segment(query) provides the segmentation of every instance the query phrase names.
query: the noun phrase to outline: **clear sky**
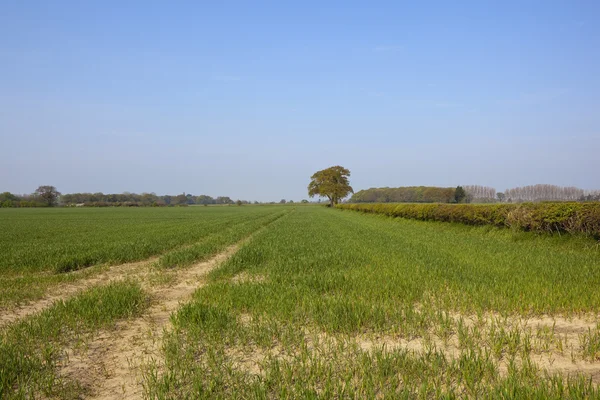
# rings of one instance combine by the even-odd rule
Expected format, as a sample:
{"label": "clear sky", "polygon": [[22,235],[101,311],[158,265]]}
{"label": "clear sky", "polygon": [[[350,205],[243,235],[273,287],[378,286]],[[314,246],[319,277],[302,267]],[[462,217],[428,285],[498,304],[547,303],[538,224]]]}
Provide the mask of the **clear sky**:
{"label": "clear sky", "polygon": [[392,1],[388,2],[128,1],[49,1],[1,0],[0,5],[0,191],[31,193],[41,184],[52,184],[63,192],[144,192],[222,195],[251,200],[306,199],[306,187],[313,172],[337,164],[351,169],[354,190],[385,186],[481,184],[498,189],[540,183],[600,189],[600,1]]}

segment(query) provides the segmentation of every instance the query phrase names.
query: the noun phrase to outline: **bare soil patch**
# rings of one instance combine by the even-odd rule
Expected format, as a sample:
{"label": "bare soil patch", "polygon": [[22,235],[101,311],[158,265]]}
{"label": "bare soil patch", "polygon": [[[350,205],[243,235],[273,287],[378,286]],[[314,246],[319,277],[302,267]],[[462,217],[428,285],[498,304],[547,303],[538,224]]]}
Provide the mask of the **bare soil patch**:
{"label": "bare soil patch", "polygon": [[174,285],[167,287],[144,285],[145,290],[151,295],[153,304],[141,318],[119,323],[114,331],[102,333],[89,342],[85,351],[71,351],[62,368],[61,375],[77,379],[91,394],[91,398],[104,399],[143,398],[142,368],[149,363],[154,362],[161,368],[160,348],[165,330],[169,328],[169,320],[171,313],[178,309],[181,303],[188,300],[196,289],[202,286],[204,276],[237,251],[239,245],[234,245],[207,261],[195,264],[191,267],[176,272]]}
{"label": "bare soil patch", "polygon": [[[52,289],[47,296],[39,300],[7,310],[3,310],[0,316],[0,328],[42,311],[58,301],[65,300],[84,290],[100,284],[123,280],[133,276],[139,277],[145,267],[158,260],[158,256],[148,259],[136,262],[121,264],[108,267],[103,271],[91,277],[82,279],[73,283],[61,284]],[[79,271],[74,271],[74,275]]]}
{"label": "bare soil patch", "polygon": [[[522,318],[515,317],[507,318],[489,315],[483,318],[474,316],[462,316],[458,314],[451,315],[455,321],[462,320],[469,327],[477,326],[481,328],[482,338],[479,342],[479,348],[491,348],[491,326],[494,324],[506,329],[516,329],[524,335],[529,334],[532,339],[532,349],[528,353],[531,360],[541,370],[551,374],[558,373],[565,375],[581,374],[590,378],[595,384],[600,384],[600,360],[591,361],[582,359],[580,351],[582,344],[582,334],[598,328],[598,317],[591,315],[570,318],[559,316],[550,316],[546,315],[538,317]],[[382,335],[362,335],[349,339],[355,341],[361,350],[370,352],[380,348],[385,351],[406,350],[419,354],[423,354],[433,349],[441,352],[450,359],[457,359],[461,354],[462,350],[457,333],[455,331],[445,338],[440,338],[433,330],[423,337],[407,338]],[[497,361],[500,372],[505,374],[507,361],[511,356],[504,350]],[[517,362],[522,357],[519,349],[516,353]]]}

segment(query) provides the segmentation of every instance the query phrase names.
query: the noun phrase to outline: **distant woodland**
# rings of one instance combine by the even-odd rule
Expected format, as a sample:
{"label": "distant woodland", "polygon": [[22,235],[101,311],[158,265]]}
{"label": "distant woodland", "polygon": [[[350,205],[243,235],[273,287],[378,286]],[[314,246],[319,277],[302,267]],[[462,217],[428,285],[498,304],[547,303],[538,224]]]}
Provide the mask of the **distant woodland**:
{"label": "distant woodland", "polygon": [[497,192],[495,188],[477,185],[466,185],[453,188],[418,186],[391,188],[373,188],[356,192],[348,201],[352,203],[388,203],[393,202],[404,203],[467,203],[526,202],[555,201],[600,201],[600,190],[588,191],[574,187],[562,187],[553,185],[539,184],[508,189],[503,192]]}
{"label": "distant woodland", "polygon": [[[518,187],[499,192],[490,187],[475,185],[466,185],[453,188],[418,186],[391,188],[373,188],[356,192],[347,202],[354,203],[510,203],[556,201],[600,201],[600,190],[591,191],[572,187],[563,187],[552,185],[537,185]],[[0,193],[0,207],[6,208],[15,207],[81,206],[94,207],[150,207],[205,205],[230,205],[261,204],[256,201],[234,200],[227,196],[192,195],[183,193],[176,195],[157,195],[153,193],[143,193],[139,194],[126,192],[121,194],[83,193],[62,194],[52,186],[40,186],[33,194],[16,195],[9,192]],[[266,204],[276,204],[293,203],[293,201],[283,199],[276,202],[266,202]],[[301,203],[309,203],[306,199]]]}
{"label": "distant woodland", "polygon": [[447,203],[454,202],[456,189],[452,188],[417,186],[412,187],[384,188],[373,188],[356,192],[350,199],[349,202],[354,203],[377,203],[400,202],[410,202],[427,203],[436,202]]}
{"label": "distant woodland", "polygon": [[[203,205],[243,205],[252,203],[246,200],[234,200],[227,196],[212,197],[208,195],[195,196],[191,194],[167,195],[157,195],[153,193],[145,193],[139,194],[126,192],[121,194],[87,193],[60,194],[53,186],[41,186],[33,194],[18,195],[8,192],[0,193],[0,207],[8,208],[13,207],[33,207],[66,206],[107,207],[147,207]],[[283,199],[276,202],[268,202],[268,204],[282,203],[293,203],[293,201]],[[254,200],[253,204],[260,204]],[[305,200],[301,202],[309,202]]]}

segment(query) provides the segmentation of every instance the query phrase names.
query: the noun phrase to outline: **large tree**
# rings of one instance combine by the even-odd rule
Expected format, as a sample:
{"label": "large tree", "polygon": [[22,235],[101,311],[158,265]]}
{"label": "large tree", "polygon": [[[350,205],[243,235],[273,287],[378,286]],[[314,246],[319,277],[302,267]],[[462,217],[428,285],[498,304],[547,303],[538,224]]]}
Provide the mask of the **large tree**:
{"label": "large tree", "polygon": [[331,206],[333,206],[350,193],[354,193],[352,188],[349,184],[348,177],[351,175],[349,170],[340,166],[335,166],[319,171],[312,175],[311,180],[308,186],[308,193],[310,197],[318,196],[327,197],[329,200]]}
{"label": "large tree", "polygon": [[53,206],[58,203],[58,199],[61,194],[54,186],[44,185],[46,186],[39,186],[34,194],[39,200],[49,206]]}

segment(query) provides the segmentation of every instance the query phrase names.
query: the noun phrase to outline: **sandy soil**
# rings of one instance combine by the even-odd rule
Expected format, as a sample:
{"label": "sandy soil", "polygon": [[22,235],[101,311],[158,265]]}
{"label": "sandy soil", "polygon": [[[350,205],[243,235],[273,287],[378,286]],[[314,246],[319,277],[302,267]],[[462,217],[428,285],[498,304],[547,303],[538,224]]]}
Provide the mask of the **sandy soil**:
{"label": "sandy soil", "polygon": [[[593,362],[582,360],[580,356],[573,358],[571,354],[571,349],[578,350],[581,346],[581,334],[595,329],[598,325],[598,319],[591,316],[587,318],[570,318],[546,316],[527,318],[513,318],[506,320],[506,327],[518,327],[522,332],[529,331],[535,336],[537,330],[546,328],[546,332],[551,332],[552,337],[562,339],[565,343],[562,351],[557,348],[555,342],[552,342],[549,348],[543,351],[535,351],[530,352],[530,359],[542,370],[546,370],[549,374],[559,373],[566,375],[582,374],[592,379],[593,383],[600,384],[600,359]],[[376,349],[383,349],[390,352],[401,348],[418,354],[422,354],[434,348],[452,359],[457,359],[461,354],[460,343],[456,334],[452,334],[445,341],[433,334],[427,339],[420,337],[409,340],[404,338],[387,336],[362,336],[354,338],[359,347],[364,351],[372,351]],[[507,355],[499,361],[500,372],[505,374],[506,370]],[[482,323],[484,333],[493,319],[487,318],[477,322]],[[462,320],[470,320],[474,326],[476,317],[467,317]],[[454,315],[455,320],[458,315]]]}
{"label": "sandy soil", "polygon": [[0,328],[7,325],[18,321],[33,314],[40,312],[49,307],[57,301],[65,300],[73,296],[82,291],[97,285],[126,279],[133,276],[139,277],[147,266],[158,260],[158,256],[141,261],[122,264],[109,267],[104,271],[91,277],[82,279],[72,283],[58,285],[50,290],[49,294],[43,298],[8,310],[3,310],[0,316]]}
{"label": "sandy soil", "polygon": [[188,301],[195,290],[203,285],[203,277],[237,251],[238,245],[228,247],[224,252],[205,262],[198,263],[189,268],[177,271],[174,285],[167,287],[158,288],[146,284],[144,288],[151,296],[153,303],[141,318],[119,323],[116,330],[102,333],[88,343],[84,351],[71,350],[61,369],[61,375],[76,379],[86,388],[90,398],[101,399],[137,399],[143,397],[143,383],[141,377],[142,368],[150,362],[161,363],[160,348],[164,331],[170,329],[170,316],[184,302]]}
{"label": "sandy soil", "polygon": [[[591,379],[593,383],[600,384],[600,359],[593,362],[583,360],[578,356],[574,358],[570,355],[572,349],[578,350],[581,345],[581,334],[597,327],[592,318],[569,318],[542,316],[541,317],[522,319],[514,318],[506,324],[524,331],[529,331],[535,336],[538,329],[546,328],[545,332],[551,332],[566,341],[565,347],[560,351],[554,341],[546,350],[534,349],[529,356],[531,361],[541,370],[552,374],[559,373],[564,376],[581,374]],[[331,336],[313,327],[312,329],[305,328],[304,333],[306,346],[312,353],[325,354],[329,351],[337,351],[339,342],[356,345],[361,351],[370,352],[378,350],[389,352],[405,350],[420,356],[435,349],[450,359],[458,359],[462,352],[458,334],[452,333],[444,340],[431,331],[427,338],[417,337],[410,339],[397,336],[375,334],[351,336]],[[261,365],[268,357],[289,360],[290,356],[275,342],[270,349],[262,349],[255,346],[228,349],[227,354],[234,368],[252,375],[263,375]],[[507,375],[510,356],[503,353],[496,361],[501,375]],[[494,319],[484,319],[477,322],[482,325],[483,339],[482,346],[487,347],[487,330]],[[250,314],[242,314],[237,318],[245,327],[254,322]],[[514,360],[518,363],[522,362],[519,351]]]}

